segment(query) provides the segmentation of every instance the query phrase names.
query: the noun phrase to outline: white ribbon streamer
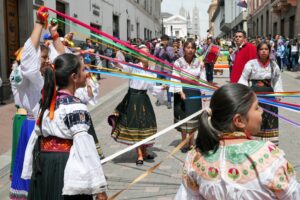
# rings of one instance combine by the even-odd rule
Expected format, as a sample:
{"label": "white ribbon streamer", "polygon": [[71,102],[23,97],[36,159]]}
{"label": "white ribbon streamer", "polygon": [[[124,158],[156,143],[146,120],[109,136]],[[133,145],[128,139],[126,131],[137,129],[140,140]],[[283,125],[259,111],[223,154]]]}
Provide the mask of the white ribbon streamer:
{"label": "white ribbon streamer", "polygon": [[141,145],[145,144],[145,143],[150,141],[162,135],[163,135],[171,130],[184,123],[201,114],[202,113],[204,109],[203,109],[199,111],[172,125],[151,136],[128,147],[107,157],[102,160],[101,161],[102,165],[103,164],[125,153],[132,150]]}

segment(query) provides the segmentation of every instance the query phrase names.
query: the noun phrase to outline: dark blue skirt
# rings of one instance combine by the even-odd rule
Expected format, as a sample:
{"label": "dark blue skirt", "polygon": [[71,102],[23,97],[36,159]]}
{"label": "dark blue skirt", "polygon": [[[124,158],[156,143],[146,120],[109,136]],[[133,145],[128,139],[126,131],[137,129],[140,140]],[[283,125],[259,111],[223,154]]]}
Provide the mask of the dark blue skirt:
{"label": "dark blue skirt", "polygon": [[12,182],[10,192],[10,198],[13,199],[26,199],[29,190],[30,180],[25,180],[21,178],[25,153],[26,147],[30,137],[35,125],[35,120],[33,119],[26,119],[23,124],[21,130],[19,141],[17,147],[16,155],[15,160],[12,177]]}

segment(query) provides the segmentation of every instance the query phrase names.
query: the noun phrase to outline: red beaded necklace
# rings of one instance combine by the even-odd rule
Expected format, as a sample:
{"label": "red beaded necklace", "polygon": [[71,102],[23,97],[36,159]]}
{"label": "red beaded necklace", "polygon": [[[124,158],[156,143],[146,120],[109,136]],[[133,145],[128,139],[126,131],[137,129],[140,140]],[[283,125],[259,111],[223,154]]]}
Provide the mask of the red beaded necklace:
{"label": "red beaded necklace", "polygon": [[261,67],[262,66],[264,68],[265,68],[269,65],[270,61],[269,57],[266,63],[262,63],[260,59],[259,58],[257,59]]}

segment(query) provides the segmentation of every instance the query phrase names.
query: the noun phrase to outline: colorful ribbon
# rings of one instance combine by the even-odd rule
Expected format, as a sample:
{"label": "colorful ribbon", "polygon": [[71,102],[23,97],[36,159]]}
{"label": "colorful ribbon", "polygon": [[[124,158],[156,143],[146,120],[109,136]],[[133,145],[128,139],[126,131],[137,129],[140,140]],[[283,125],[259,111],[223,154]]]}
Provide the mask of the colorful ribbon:
{"label": "colorful ribbon", "polygon": [[[96,33],[105,37],[122,45],[130,49],[139,53],[144,57],[148,59],[150,58],[157,61],[162,63],[167,66],[172,67],[170,68],[175,69],[185,73],[186,74],[188,74],[192,80],[194,80],[207,84],[209,83],[205,81],[200,79],[199,79],[193,75],[173,65],[150,54],[134,47],[108,34],[90,26],[76,19],[62,13],[50,8],[47,8],[51,11],[73,22],[74,23],[78,24]],[[106,40],[113,45],[117,46],[118,45],[111,42],[112,41]],[[118,47],[122,48],[124,47],[120,46]],[[104,39],[102,38],[101,38],[102,40]],[[94,33],[89,33],[92,34]],[[217,88],[219,87],[214,87]]]}
{"label": "colorful ribbon", "polygon": [[37,18],[41,20],[45,23],[45,27],[43,28],[47,29],[48,25],[48,18],[49,14],[48,13],[48,9],[46,7],[42,6],[40,7],[39,8],[37,12]]}

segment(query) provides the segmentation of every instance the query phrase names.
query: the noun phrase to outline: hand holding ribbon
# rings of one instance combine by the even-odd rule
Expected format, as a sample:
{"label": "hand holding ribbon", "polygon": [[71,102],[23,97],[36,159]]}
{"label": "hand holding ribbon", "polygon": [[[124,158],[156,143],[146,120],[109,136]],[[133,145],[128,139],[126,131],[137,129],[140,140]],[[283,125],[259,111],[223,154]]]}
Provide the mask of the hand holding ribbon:
{"label": "hand holding ribbon", "polygon": [[37,20],[36,22],[44,25],[45,29],[47,29],[48,25],[48,15],[49,17],[48,9],[46,7],[42,6],[38,9],[37,14]]}

